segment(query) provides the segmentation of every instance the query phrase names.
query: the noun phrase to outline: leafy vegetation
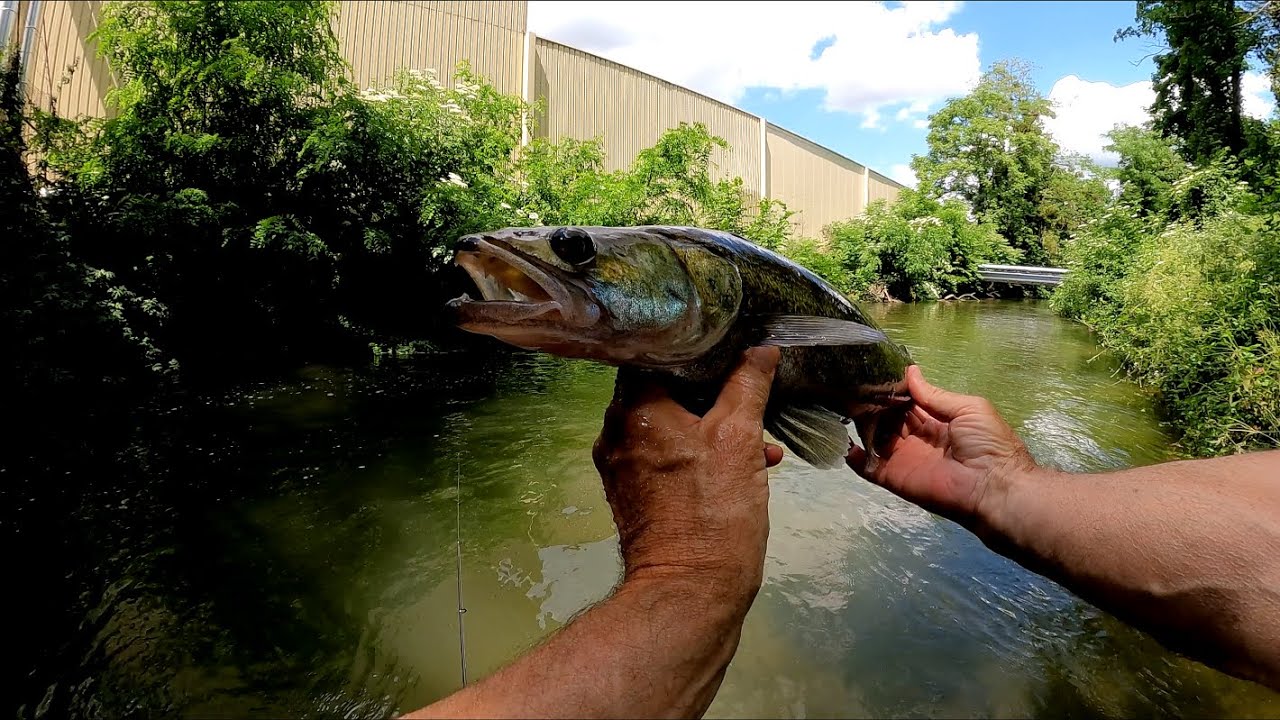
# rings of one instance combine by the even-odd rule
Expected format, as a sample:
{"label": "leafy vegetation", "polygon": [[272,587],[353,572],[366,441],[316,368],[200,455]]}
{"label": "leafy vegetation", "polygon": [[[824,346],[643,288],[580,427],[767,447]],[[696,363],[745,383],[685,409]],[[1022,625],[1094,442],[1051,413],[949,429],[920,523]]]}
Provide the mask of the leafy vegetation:
{"label": "leafy vegetation", "polygon": [[407,69],[377,86],[360,91],[348,82],[329,21],[332,3],[238,3],[141,2],[106,4],[95,38],[122,81],[108,99],[113,117],[74,122],[45,113],[32,113],[46,210],[58,221],[68,253],[104,273],[135,306],[120,309],[120,322],[134,335],[152,338],[167,367],[190,376],[227,376],[236,367],[260,368],[309,360],[359,358],[372,347],[393,347],[449,334],[435,309],[459,290],[446,264],[455,238],[484,228],[529,224],[692,224],[729,230],[777,246],[790,232],[787,212],[778,202],[749,202],[740,179],[714,179],[713,154],[726,143],[699,124],[674,127],[624,171],[607,172],[599,141],[520,144],[522,116],[535,115],[517,98],[504,95],[462,65],[447,88],[431,70]]}
{"label": "leafy vegetation", "polygon": [[1105,214],[1079,232],[1065,250],[1072,271],[1052,299],[1059,312],[1094,326],[1103,342],[1123,359],[1134,378],[1158,391],[1187,450],[1195,454],[1219,454],[1280,445],[1280,229],[1275,222],[1278,197],[1275,152],[1280,136],[1276,121],[1262,122],[1243,115],[1241,83],[1250,56],[1269,62],[1275,78],[1276,41],[1273,16],[1265,6],[1248,9],[1243,3],[1137,3],[1137,26],[1120,31],[1119,37],[1161,35],[1168,48],[1156,57],[1154,118],[1148,126],[1115,128],[1109,148],[1121,158],[1112,175],[1119,184],[1119,196]]}
{"label": "leafy vegetation", "polygon": [[827,229],[832,256],[838,259],[842,273],[834,277],[837,287],[864,297],[930,300],[972,292],[978,287],[977,265],[988,262],[1005,263],[1014,261],[1021,255],[1012,249],[991,223],[976,223],[969,218],[966,206],[959,200],[938,201],[918,192],[904,189],[894,204],[875,202],[863,216],[834,224]]}
{"label": "leafy vegetation", "polygon": [[[359,360],[380,349],[465,340],[441,325],[435,308],[462,288],[447,258],[458,235],[499,226],[687,224],[728,230],[797,260],[849,294],[866,299],[938,300],[982,292],[975,268],[982,263],[1068,264],[1073,271],[1052,302],[1064,314],[1091,324],[1141,380],[1161,392],[1194,452],[1219,452],[1276,442],[1275,406],[1266,400],[1275,389],[1275,211],[1280,163],[1276,127],[1241,115],[1239,83],[1249,59],[1275,60],[1279,25],[1270,5],[1138,2],[1136,24],[1120,36],[1159,35],[1170,44],[1157,63],[1153,126],[1116,129],[1111,136],[1120,164],[1110,169],[1063,153],[1044,128],[1053,111],[1019,62],[995,62],[970,94],[950,100],[930,118],[927,153],[912,159],[921,186],[826,228],[820,238],[795,236],[789,208],[748,194],[740,178],[724,177],[714,162],[728,145],[699,123],[674,126],[623,169],[604,155],[601,139],[521,142],[523,120],[540,114],[461,65],[447,87],[432,69],[406,69],[363,91],[350,83],[329,21],[331,2],[155,2],[105,4],[96,40],[122,81],[110,96],[111,118],[74,121],[22,107],[10,78],[4,96],[4,228],[10,238],[0,273],[0,314],[16,344],[6,376],[28,397],[112,397],[105,389],[154,386],[177,377],[218,379],[315,360]],[[1196,30],[1221,28],[1223,42]],[[23,120],[36,152],[26,153]]]}
{"label": "leafy vegetation", "polygon": [[1093,326],[1104,344],[1118,353],[1135,379],[1158,391],[1189,453],[1216,454],[1280,445],[1280,228],[1268,206],[1242,179],[1239,166],[1226,159],[1199,168],[1178,163],[1171,144],[1153,131],[1128,128],[1112,132],[1113,147],[1121,156],[1117,175],[1123,178],[1120,199],[1101,218],[1084,228],[1065,249],[1071,273],[1051,300],[1057,311]]}

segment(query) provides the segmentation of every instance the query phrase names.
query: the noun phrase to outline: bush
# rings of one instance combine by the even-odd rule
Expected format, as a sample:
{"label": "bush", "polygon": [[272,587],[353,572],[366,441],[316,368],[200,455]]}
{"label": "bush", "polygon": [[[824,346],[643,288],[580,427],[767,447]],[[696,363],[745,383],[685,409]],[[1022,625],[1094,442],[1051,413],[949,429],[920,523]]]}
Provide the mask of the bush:
{"label": "bush", "polygon": [[10,415],[21,420],[10,427],[0,463],[10,485],[30,481],[32,476],[19,470],[45,470],[124,427],[118,419],[176,368],[141,328],[147,319],[163,316],[166,309],[155,301],[139,297],[108,271],[87,264],[72,254],[66,229],[51,219],[42,207],[27,165],[17,54],[10,55],[0,82],[0,238],[0,332],[6,345],[0,361],[0,391]]}
{"label": "bush", "polygon": [[448,88],[429,70],[405,70],[360,92],[348,82],[331,25],[332,3],[143,2],[106,4],[95,38],[122,82],[108,97],[115,114],[110,119],[73,122],[42,113],[35,119],[50,210],[68,230],[68,252],[107,273],[157,312],[134,318],[133,330],[155,338],[189,372],[223,378],[231,369],[366,357],[371,346],[396,347],[455,334],[444,325],[443,302],[460,290],[461,274],[448,268],[453,244],[463,234],[507,225],[569,224],[685,224],[724,229],[775,247],[789,236],[788,212],[777,202],[751,203],[739,179],[713,180],[713,155],[727,144],[700,124],[673,127],[625,171],[607,172],[599,142],[539,141],[521,149],[522,117],[538,115],[518,98],[502,94],[463,64]]}
{"label": "bush", "polygon": [[777,248],[791,236],[790,213],[782,202],[765,198],[752,204],[740,178],[712,180],[714,151],[728,148],[726,141],[710,133],[703,123],[682,123],[666,131],[654,146],[643,150],[627,170],[605,172],[606,159],[599,139],[580,141],[568,138],[553,143],[541,138],[532,142],[521,154],[508,201],[528,218],[548,224],[622,226],[659,224],[704,227],[735,233],[765,247]]}
{"label": "bush", "polygon": [[821,247],[814,239],[798,238],[789,241],[777,249],[780,253],[826,280],[836,289],[847,294],[854,291],[855,281],[842,257],[828,249]]}
{"label": "bush", "polygon": [[1051,300],[1057,311],[1086,322],[1098,332],[1103,344],[1119,353],[1134,380],[1157,390],[1187,451],[1201,456],[1280,445],[1280,228],[1249,189],[1236,180],[1234,164],[1224,161],[1193,169],[1168,184],[1160,197],[1145,191],[1117,204],[1104,218],[1079,234],[1067,249],[1071,272]]}
{"label": "bush", "polygon": [[976,289],[978,281],[977,266],[984,263],[1014,262],[1019,256],[1001,237],[992,225],[973,221],[962,203],[956,200],[939,202],[913,190],[902,190],[895,204],[873,203],[864,216],[832,224],[826,230],[831,251],[845,266],[851,292],[864,295],[874,294],[874,288],[881,288],[896,299],[931,300]]}

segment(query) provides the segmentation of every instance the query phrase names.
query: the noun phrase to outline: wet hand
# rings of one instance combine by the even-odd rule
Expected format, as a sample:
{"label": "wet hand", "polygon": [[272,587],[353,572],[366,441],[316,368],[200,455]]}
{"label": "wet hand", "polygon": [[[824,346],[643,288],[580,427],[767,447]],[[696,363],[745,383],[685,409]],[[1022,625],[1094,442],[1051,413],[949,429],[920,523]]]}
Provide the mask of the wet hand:
{"label": "wet hand", "polygon": [[753,598],[761,582],[768,529],[768,468],[781,461],[782,449],[763,441],[763,416],[779,355],[777,348],[757,348],[749,351],[723,387],[714,406],[702,418],[688,411],[656,384],[625,369],[619,371],[614,400],[605,414],[604,427],[592,453],[617,523],[626,578],[674,576],[692,579],[702,586],[742,591]]}
{"label": "wet hand", "polygon": [[1037,467],[1024,443],[986,398],[949,392],[926,382],[918,366],[908,367],[906,379],[914,404],[903,420],[901,428],[879,448],[880,460],[868,469],[866,451],[854,445],[847,459],[849,466],[861,476],[926,509],[970,527],[977,523],[984,503],[990,503],[998,494],[1004,480],[1019,472],[1029,471]]}

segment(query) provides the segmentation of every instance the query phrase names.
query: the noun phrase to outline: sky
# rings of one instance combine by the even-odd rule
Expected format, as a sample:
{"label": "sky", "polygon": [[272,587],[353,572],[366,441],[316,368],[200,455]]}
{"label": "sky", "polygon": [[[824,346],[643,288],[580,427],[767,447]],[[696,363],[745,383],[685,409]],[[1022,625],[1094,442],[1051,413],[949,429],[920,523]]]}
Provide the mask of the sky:
{"label": "sky", "polygon": [[[534,34],[614,60],[747,110],[907,184],[915,184],[909,165],[912,155],[926,153],[927,118],[949,98],[964,95],[994,61],[1017,59],[1029,63],[1036,88],[1053,102],[1057,116],[1045,124],[1063,150],[1089,155],[1103,164],[1113,164],[1102,135],[1116,125],[1144,122],[1151,99],[1152,54],[1160,49],[1150,37],[1114,41],[1116,30],[1134,23],[1134,1],[986,2],[797,2],[753,0],[735,2],[530,0],[528,24]],[[1245,112],[1267,118],[1276,110],[1267,79],[1259,72],[1245,77]]]}

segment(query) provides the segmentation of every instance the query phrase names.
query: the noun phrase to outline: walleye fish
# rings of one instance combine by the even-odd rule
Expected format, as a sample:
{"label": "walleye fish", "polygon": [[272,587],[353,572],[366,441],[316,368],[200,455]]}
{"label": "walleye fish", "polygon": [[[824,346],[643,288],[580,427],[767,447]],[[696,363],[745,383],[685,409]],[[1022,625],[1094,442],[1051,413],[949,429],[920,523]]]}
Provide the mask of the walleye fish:
{"label": "walleye fish", "polygon": [[817,468],[840,467],[852,443],[845,423],[853,421],[873,463],[877,420],[886,409],[904,409],[910,402],[903,375],[912,361],[906,349],[889,338],[847,298],[810,271],[773,252],[728,233],[690,227],[644,226],[640,227],[555,227],[509,228],[461,237],[455,248],[455,262],[469,274],[483,298],[477,301],[465,294],[447,303],[459,328],[492,337],[521,348],[656,372],[668,379],[674,396],[696,412],[687,399],[708,409],[722,383],[751,345],[775,345],[783,348],[765,417],[765,428],[797,456]]}

